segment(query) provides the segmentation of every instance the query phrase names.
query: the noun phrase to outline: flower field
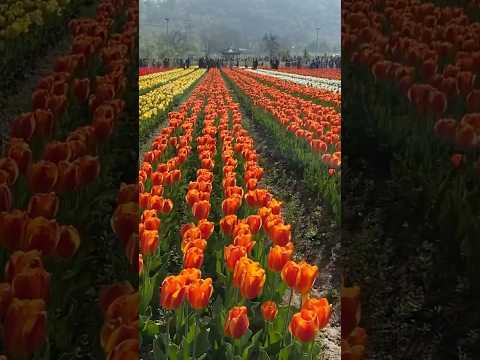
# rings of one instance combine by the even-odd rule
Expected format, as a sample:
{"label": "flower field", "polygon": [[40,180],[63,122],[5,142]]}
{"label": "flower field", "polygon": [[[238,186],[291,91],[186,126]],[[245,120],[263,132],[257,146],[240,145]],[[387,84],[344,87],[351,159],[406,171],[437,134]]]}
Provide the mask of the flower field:
{"label": "flower field", "polygon": [[[322,352],[322,328],[331,327],[338,299],[329,295],[331,289],[318,289],[320,267],[305,260],[296,248],[298,242],[291,224],[286,221],[284,203],[261,184],[269,175],[259,163],[260,156],[256,149],[256,143],[245,123],[244,107],[233,98],[238,96],[227,79],[232,79],[241,86],[245,83],[245,93],[249,95],[247,85],[262,86],[247,72],[212,69],[206,73],[195,70],[199,78],[192,91],[184,90],[183,100],[165,116],[163,122],[159,121],[143,154],[139,174],[139,199],[140,227],[136,235],[140,248],[139,271],[140,322],[142,357],[163,359],[186,358],[267,359],[271,358],[286,359],[296,356],[310,360]],[[312,177],[321,176],[324,194],[333,193],[340,174],[340,115],[332,108],[322,107],[321,117],[314,116],[318,105],[310,102],[308,112],[302,113],[298,107],[307,104],[305,100],[284,93],[282,110],[298,117],[298,122],[289,127],[282,123],[282,113],[276,112],[269,118],[284,146],[292,146],[298,157],[302,154],[305,168],[310,160],[313,164],[307,171],[316,170]],[[276,94],[276,88],[265,86],[269,94]],[[338,341],[335,358],[339,358],[340,346]],[[274,105],[260,103],[268,110]],[[256,88],[256,94],[264,92],[264,88]],[[123,238],[132,237],[131,231]],[[301,121],[308,114],[310,119]]]}
{"label": "flower field", "polygon": [[341,81],[325,78],[309,76],[294,74],[289,74],[284,72],[271,70],[261,69],[251,70],[252,72],[265,75],[269,75],[271,79],[274,78],[288,81],[311,87],[322,89],[333,92],[341,92]]}
{"label": "flower field", "polygon": [[[478,337],[469,335],[478,325],[478,285],[480,243],[479,212],[479,97],[480,91],[478,75],[480,62],[478,10],[449,6],[443,1],[421,2],[409,1],[347,1],[343,3],[342,49],[345,59],[343,70],[343,112],[345,134],[356,134],[344,138],[345,153],[352,154],[345,164],[346,198],[357,198],[347,222],[352,226],[365,228],[352,239],[346,238],[345,246],[351,246],[353,253],[365,255],[345,260],[351,264],[349,279],[362,285],[362,278],[383,273],[380,267],[365,273],[365,264],[388,263],[399,270],[390,281],[398,284],[395,290],[382,289],[382,285],[374,281],[362,288],[368,315],[363,316],[369,329],[385,318],[385,327],[393,329],[387,343],[379,339],[371,349],[378,357],[387,356],[389,347],[403,344],[399,350],[408,358],[433,358],[465,356],[478,353]],[[370,239],[380,239],[374,252],[363,240],[367,232]],[[432,319],[445,319],[450,316],[472,319],[460,324],[448,320],[437,322]],[[470,312],[452,302],[453,297],[473,306]],[[415,298],[409,307],[403,309],[398,299]],[[402,329],[394,329],[405,318],[412,319],[411,323]],[[438,328],[440,332],[427,339],[418,334],[433,331]],[[353,212],[362,213],[363,219],[356,218]],[[431,318],[431,308],[440,309]],[[369,225],[364,219],[375,218]],[[360,197],[357,191],[362,191],[365,195]],[[375,212],[364,208],[378,208]]]}
{"label": "flower field", "polygon": [[[121,146],[134,123],[124,108],[131,105],[132,84],[136,88],[138,12],[138,4],[135,0],[125,1],[102,0],[95,4],[95,13],[92,17],[76,18],[69,22],[71,41],[68,51],[56,58],[55,64],[48,74],[40,78],[31,96],[31,107],[16,116],[11,125],[10,139],[1,157],[0,262],[3,270],[0,297],[0,321],[2,328],[0,339],[0,350],[4,359],[57,359],[78,356],[85,358],[100,358],[104,355],[99,343],[100,309],[95,305],[100,286],[109,283],[104,268],[116,255],[110,246],[108,238],[114,234],[98,233],[109,229],[108,215],[111,214],[110,201],[114,199],[109,191],[117,181],[126,175],[114,167],[125,161],[131,161],[127,152],[111,150]],[[25,37],[32,29],[26,20],[36,6],[59,15],[68,2],[45,1],[23,4],[29,8],[21,9],[22,3],[8,4],[24,28],[16,30]],[[39,18],[35,26],[41,26]],[[128,261],[125,265],[128,273]]]}
{"label": "flower field", "polygon": [[[339,69],[322,68],[316,69],[302,68],[298,68],[290,67],[292,68],[285,67],[281,67],[276,71],[288,74],[295,74],[305,76],[320,78],[332,80],[341,80],[341,70]],[[264,70],[269,70],[265,68]]]}

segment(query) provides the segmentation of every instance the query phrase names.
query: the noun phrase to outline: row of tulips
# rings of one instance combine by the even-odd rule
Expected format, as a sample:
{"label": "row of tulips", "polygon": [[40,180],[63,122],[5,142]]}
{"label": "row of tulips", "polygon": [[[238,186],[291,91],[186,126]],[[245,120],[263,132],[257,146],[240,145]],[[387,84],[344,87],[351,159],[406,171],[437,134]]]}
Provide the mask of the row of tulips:
{"label": "row of tulips", "polygon": [[139,89],[141,95],[155,88],[174,80],[179,77],[187,75],[195,70],[195,68],[189,69],[178,68],[180,69],[175,69],[167,71],[161,72],[155,72],[144,76],[140,76],[139,81]]}
{"label": "row of tulips", "polygon": [[341,92],[341,80],[335,80],[294,74],[290,74],[272,70],[260,69],[255,69],[257,70],[250,69],[250,71],[261,74],[269,75],[279,79],[290,81],[298,84],[316,88],[323,89],[329,91],[337,92]]}
{"label": "row of tulips", "polygon": [[201,78],[205,72],[204,68],[191,70],[182,70],[183,76],[179,76],[172,81],[158,87],[140,96],[139,101],[139,127],[140,139],[143,139],[161,123],[168,112],[179,98]]}
{"label": "row of tulips", "polygon": [[322,102],[323,104],[328,103],[339,107],[341,103],[341,96],[339,92],[298,84],[288,78],[278,78],[273,73],[268,74],[254,73],[250,71],[245,73],[253,76],[257,80],[269,86],[273,86],[286,93],[309,99],[309,100]]}
{"label": "row of tulips", "polygon": [[164,67],[141,67],[139,70],[139,74],[140,78],[142,76],[149,75],[154,73],[165,72],[171,70],[172,70],[172,68]]}
{"label": "row of tulips", "polygon": [[478,176],[480,169],[478,154],[480,121],[480,89],[477,75],[480,68],[480,45],[478,41],[480,30],[480,23],[472,21],[464,9],[458,7],[438,6],[430,2],[407,0],[398,2],[388,1],[346,1],[343,8],[342,43],[348,62],[343,70],[352,78],[347,83],[352,94],[349,100],[351,108],[362,106],[370,115],[359,122],[353,119],[348,126],[363,126],[367,124],[383,137],[385,142],[395,149],[399,173],[409,177],[412,184],[406,187],[406,193],[412,193],[412,187],[426,189],[417,205],[426,204],[415,212],[415,218],[434,224],[433,236],[439,240],[438,250],[449,264],[453,257],[466,264],[466,268],[476,292],[480,292],[480,288],[475,280],[478,276],[478,261],[480,228],[473,219],[477,218],[479,213]]}
{"label": "row of tulips", "polygon": [[328,167],[330,172],[334,173],[340,166],[341,162],[341,144],[340,140],[341,124],[341,117],[334,109],[314,104],[311,102],[289,95],[277,89],[263,84],[249,76],[247,72],[225,70],[226,75],[233,79],[240,89],[253,99],[254,104],[263,108],[272,113],[285,128],[292,133],[308,142],[313,150],[322,154],[321,157],[323,163]]}
{"label": "row of tulips", "polygon": [[[316,69],[304,68],[296,68],[280,67],[275,71],[277,71],[289,74],[294,74],[322,78],[334,80],[341,80],[341,70],[334,68],[320,68]],[[269,68],[264,67],[265,70]]]}
{"label": "row of tulips", "polygon": [[[78,200],[78,191],[88,185],[98,176],[100,165],[98,158],[92,155],[108,134],[104,132],[106,122],[103,116],[99,121],[98,112],[104,115],[106,109],[110,110],[110,123],[121,110],[121,101],[101,97],[103,85],[108,85],[109,89],[120,91],[119,87],[114,87],[114,79],[121,85],[125,63],[125,54],[133,44],[132,29],[128,22],[123,36],[113,35],[109,38],[109,29],[116,18],[125,12],[123,2],[104,1],[97,7],[97,20],[81,19],[72,21],[71,28],[74,35],[72,53],[58,58],[54,73],[40,80],[32,98],[34,112],[22,115],[13,122],[11,142],[7,150],[7,157],[1,160],[6,166],[1,174],[8,174],[6,190],[13,190],[6,199],[14,198],[18,209],[28,200],[27,211],[9,209],[12,204],[6,208],[1,217],[2,244],[10,251],[15,251],[9,258],[16,268],[14,275],[23,277],[23,285],[31,294],[23,293],[13,278],[12,287],[13,299],[6,313],[12,309],[14,316],[20,316],[17,325],[8,328],[19,330],[5,333],[7,351],[14,357],[29,357],[45,342],[47,327],[45,302],[50,292],[50,275],[43,270],[42,257],[53,262],[54,268],[58,266],[60,257],[73,257],[80,245],[80,236],[75,227],[59,225],[55,219],[56,215],[68,218],[65,213],[71,198]],[[78,100],[77,91],[79,83],[90,84],[90,79],[78,80],[74,78],[90,70],[91,59],[101,55],[107,73],[97,83],[90,97],[90,104],[93,114],[93,125],[80,127],[68,133],[66,142],[52,141],[53,136],[66,128],[64,112]],[[86,48],[79,45],[91,40],[91,35],[99,33],[95,47],[90,43]],[[53,273],[53,286],[59,281],[58,274]],[[82,100],[86,102],[89,90]],[[28,189],[21,182],[28,182]],[[58,302],[58,297],[53,296],[54,302]],[[18,325],[24,322],[29,326]]]}
{"label": "row of tulips", "polygon": [[324,197],[338,218],[340,210],[340,197],[338,187],[339,172],[341,161],[341,116],[334,108],[318,105],[311,102],[285,93],[274,87],[268,86],[248,75],[246,71],[224,69],[224,73],[243,105],[251,113],[253,120],[259,123],[275,140],[273,144],[288,161],[292,168],[302,173],[305,183],[315,193]]}
{"label": "row of tulips", "polygon": [[[261,231],[263,217],[244,204],[243,199],[252,206],[263,206],[261,211],[271,228],[272,237],[285,246],[285,255],[278,258],[281,245],[272,248],[269,262],[276,263],[277,271],[284,270],[284,279],[288,284],[304,294],[309,292],[318,272],[317,268],[304,263],[290,262],[284,267],[293,252],[289,225],[284,224],[280,214],[280,203],[265,190],[255,188],[264,171],[257,164],[252,139],[246,136],[241,124],[240,108],[232,100],[218,70],[214,69],[209,72],[205,80],[209,84],[202,89],[207,97],[201,134],[194,139],[199,160],[195,181],[191,181],[186,190],[185,200],[196,223],[184,223],[180,229],[183,255],[183,269],[176,275],[169,275],[163,280],[160,292],[160,303],[165,311],[166,336],[158,337],[159,354],[164,357],[177,352],[189,353],[196,357],[214,356],[233,357],[235,352],[245,358],[263,353],[272,355],[280,351],[281,335],[290,321],[284,318],[288,307],[281,308],[282,317],[276,317],[280,310],[272,298],[275,289],[273,285],[279,274],[273,272],[267,277],[266,235]],[[295,338],[305,342],[313,340],[319,328],[325,326],[329,319],[330,307],[325,299],[309,299],[306,294],[303,309],[292,317],[290,329]],[[240,170],[247,176],[244,182],[236,174],[237,161],[245,164],[245,168]],[[284,351],[287,355],[301,348],[297,342],[288,345]],[[222,210],[223,218],[219,220],[220,230],[214,226],[219,213],[218,205]],[[198,343],[194,339],[204,335],[210,338],[208,343]],[[284,285],[276,296],[277,303],[283,299]],[[246,194],[243,187],[236,185],[237,179],[250,188]],[[260,321],[271,325],[263,330],[258,328]],[[235,214],[242,212],[245,216],[250,210],[251,214],[242,220]],[[239,140],[234,145],[233,122]],[[148,277],[146,261],[141,274]],[[215,310],[209,307],[211,298],[215,299]],[[263,291],[265,283],[270,284],[268,291]],[[219,203],[221,187],[224,200]],[[217,166],[221,160],[223,171]],[[202,274],[211,274],[203,279]],[[278,215],[271,214],[272,208]],[[223,177],[221,184],[217,177]],[[229,342],[224,336],[232,338]]]}

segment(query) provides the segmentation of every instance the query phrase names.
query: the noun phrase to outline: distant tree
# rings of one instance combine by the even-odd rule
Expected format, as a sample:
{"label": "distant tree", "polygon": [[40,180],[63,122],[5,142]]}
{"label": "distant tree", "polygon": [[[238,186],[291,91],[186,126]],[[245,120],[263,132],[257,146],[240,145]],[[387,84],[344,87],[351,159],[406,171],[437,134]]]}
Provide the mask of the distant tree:
{"label": "distant tree", "polygon": [[304,50],[303,56],[305,60],[306,58],[307,62],[310,58],[310,55],[306,47]]}
{"label": "distant tree", "polygon": [[273,33],[266,33],[263,37],[262,39],[265,50],[268,52],[270,57],[272,57],[276,55],[278,51],[280,46],[277,39],[277,36],[272,34]]}

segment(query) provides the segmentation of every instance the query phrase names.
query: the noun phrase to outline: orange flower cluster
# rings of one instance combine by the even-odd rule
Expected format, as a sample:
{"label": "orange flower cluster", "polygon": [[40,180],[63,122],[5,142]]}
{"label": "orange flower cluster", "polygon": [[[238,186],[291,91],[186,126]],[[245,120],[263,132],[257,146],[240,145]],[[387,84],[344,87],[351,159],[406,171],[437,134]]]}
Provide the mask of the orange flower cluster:
{"label": "orange flower cluster", "polygon": [[[190,144],[193,138],[193,132],[202,104],[202,92],[204,88],[202,83],[192,94],[188,100],[179,108],[178,112],[169,113],[168,124],[153,141],[149,151],[145,152],[139,174],[139,206],[142,213],[139,228],[139,237],[141,254],[139,260],[139,271],[141,271],[143,263],[143,256],[155,253],[159,244],[159,232],[161,225],[159,214],[169,214],[174,207],[173,200],[162,197],[166,186],[172,186],[180,181],[182,175],[180,167],[189,157],[192,151]],[[169,157],[172,150],[174,154]]]}
{"label": "orange flower cluster", "polygon": [[342,349],[342,360],[360,360],[364,358],[365,354],[365,348],[367,337],[365,330],[358,326],[361,318],[360,288],[356,286],[354,287],[343,287],[341,297],[341,333],[342,341],[341,345]]}
{"label": "orange flower cluster", "polygon": [[[341,80],[341,69],[331,68],[320,68],[316,69],[304,68],[297,68],[279,67],[276,71],[293,74],[323,78],[334,80]],[[262,67],[265,69],[269,69],[268,67]]]}
{"label": "orange flower cluster", "polygon": [[102,327],[100,340],[101,345],[105,352],[107,360],[131,360],[138,359],[140,351],[139,334],[139,315],[138,311],[139,303],[139,295],[129,282],[120,282],[112,285],[102,290],[100,297],[100,305],[104,318],[104,323]]}
{"label": "orange flower cluster", "polygon": [[315,87],[299,84],[292,81],[285,80],[274,77],[269,75],[256,73],[248,71],[244,71],[244,73],[249,75],[253,78],[262,80],[268,82],[270,86],[270,84],[275,86],[281,90],[286,92],[292,95],[299,94],[315,99],[323,101],[329,102],[337,106],[341,106],[341,94],[339,93]]}
{"label": "orange flower cluster", "polygon": [[[342,9],[346,21],[342,26],[342,45],[353,63],[368,66],[376,80],[393,83],[403,92],[422,117],[433,117],[436,121],[434,127],[435,133],[441,138],[454,145],[457,151],[464,152],[476,151],[480,144],[480,89],[476,78],[480,68],[480,45],[477,40],[480,35],[480,23],[471,21],[462,8],[436,6],[432,3],[412,0],[397,1],[389,0],[380,3],[372,0],[360,1],[347,1]],[[391,24],[386,31],[384,27],[385,23]]]}
{"label": "orange flower cluster", "polygon": [[234,81],[243,92],[252,99],[253,103],[273,115],[281,125],[297,137],[304,138],[310,145],[313,151],[320,153],[322,162],[330,169],[332,174],[341,166],[341,142],[340,138],[341,130],[341,116],[333,108],[321,106],[285,93],[275,88],[263,85],[251,77],[246,75],[244,71],[224,69],[225,74]]}
{"label": "orange flower cluster", "polygon": [[5,269],[5,282],[0,284],[0,323],[4,329],[8,329],[3,335],[3,339],[7,353],[14,358],[30,356],[45,343],[47,331],[47,305],[50,287],[50,275],[44,268],[40,251],[32,250],[27,252],[17,251],[11,255]]}

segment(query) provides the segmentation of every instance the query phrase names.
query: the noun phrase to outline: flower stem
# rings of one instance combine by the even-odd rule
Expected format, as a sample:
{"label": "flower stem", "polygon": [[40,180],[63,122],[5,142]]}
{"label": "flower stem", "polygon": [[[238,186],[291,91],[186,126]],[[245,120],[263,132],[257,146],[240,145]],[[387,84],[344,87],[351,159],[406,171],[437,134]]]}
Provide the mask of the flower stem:
{"label": "flower stem", "polygon": [[289,322],[290,314],[291,310],[291,306],[293,295],[293,288],[291,288],[289,300],[287,316],[285,320],[284,335],[282,341],[283,346],[285,343],[285,339],[287,334],[287,330]]}
{"label": "flower stem", "polygon": [[197,359],[196,358],[196,354],[197,336],[196,332],[197,330],[197,318],[195,312],[193,318],[194,319],[193,323],[194,327],[194,335],[193,352],[193,360]]}

